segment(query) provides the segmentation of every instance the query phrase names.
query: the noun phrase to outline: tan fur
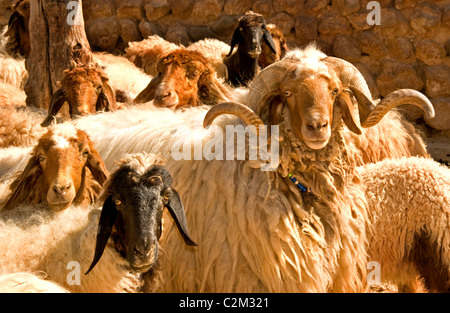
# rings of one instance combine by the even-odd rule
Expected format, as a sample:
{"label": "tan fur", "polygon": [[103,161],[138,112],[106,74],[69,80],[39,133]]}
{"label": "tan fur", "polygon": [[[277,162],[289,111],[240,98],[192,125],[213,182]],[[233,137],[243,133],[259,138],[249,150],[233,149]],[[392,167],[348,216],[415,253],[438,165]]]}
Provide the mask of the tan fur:
{"label": "tan fur", "polygon": [[130,42],[125,50],[128,59],[138,67],[143,69],[145,73],[152,76],[156,76],[158,74],[157,69],[157,65],[158,61],[169,53],[181,47],[169,42],[162,38],[156,35],[153,35],[141,41],[137,42]]}
{"label": "tan fur", "polygon": [[273,39],[274,43],[276,47],[277,53],[275,54],[271,51],[268,45],[263,41],[261,45],[262,50],[260,55],[258,59],[258,64],[262,70],[263,69],[271,64],[276,62],[283,58],[289,50],[287,45],[286,40],[282,32],[276,25],[272,24],[267,24],[266,26],[270,33]]}

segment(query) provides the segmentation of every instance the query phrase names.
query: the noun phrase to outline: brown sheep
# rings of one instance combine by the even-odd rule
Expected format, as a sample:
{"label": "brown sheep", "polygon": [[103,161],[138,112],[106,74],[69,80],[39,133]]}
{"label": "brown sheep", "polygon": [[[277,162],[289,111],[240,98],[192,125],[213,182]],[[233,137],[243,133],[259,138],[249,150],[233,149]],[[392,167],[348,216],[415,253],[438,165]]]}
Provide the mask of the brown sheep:
{"label": "brown sheep", "polygon": [[28,163],[23,171],[10,185],[11,192],[3,208],[10,211],[22,203],[46,203],[52,210],[61,210],[67,208],[70,204],[85,205],[94,203],[108,174],[102,159],[87,134],[83,131],[76,129],[71,125],[59,124],[50,128],[40,139],[38,143],[34,148]]}
{"label": "brown sheep", "polygon": [[210,105],[226,100],[229,96],[229,92],[227,88],[217,76],[216,72],[208,60],[196,51],[190,51],[183,48],[179,48],[160,59],[157,65],[158,75],[154,77],[147,87],[136,97],[135,102],[141,103],[153,100],[153,104],[158,107],[166,107],[174,110],[178,108],[189,106]]}
{"label": "brown sheep", "polygon": [[265,41],[262,41],[261,46],[261,53],[258,59],[258,64],[261,69],[263,69],[271,64],[276,62],[283,58],[286,53],[290,50],[287,45],[286,40],[282,32],[276,25],[272,24],[267,24],[266,26],[270,33],[272,37],[274,43],[276,54],[272,51],[269,45],[267,45]]}
{"label": "brown sheep", "polygon": [[44,127],[49,126],[53,119],[66,101],[69,105],[69,109],[70,117],[80,116],[92,114],[99,111],[115,111],[117,107],[114,90],[109,86],[107,77],[97,64],[88,63],[88,64],[75,67],[64,72],[64,76],[61,81],[61,88],[56,91],[52,96],[48,111],[48,115],[41,125]]}

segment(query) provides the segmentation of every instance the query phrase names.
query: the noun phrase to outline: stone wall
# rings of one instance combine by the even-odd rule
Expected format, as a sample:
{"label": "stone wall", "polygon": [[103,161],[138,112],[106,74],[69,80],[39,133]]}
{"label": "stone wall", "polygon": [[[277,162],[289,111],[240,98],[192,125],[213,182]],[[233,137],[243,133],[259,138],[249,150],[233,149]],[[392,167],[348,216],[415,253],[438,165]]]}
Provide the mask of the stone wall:
{"label": "stone wall", "polygon": [[[300,47],[315,40],[325,53],[345,59],[355,64],[366,78],[375,97],[384,96],[397,88],[412,88],[423,92],[432,100],[437,112],[437,118],[426,123],[439,130],[450,129],[450,4],[448,0],[378,0],[381,7],[381,25],[370,26],[367,22],[367,16],[370,11],[366,8],[369,0],[83,0],[83,7],[87,36],[94,49],[112,51],[123,51],[129,41],[137,41],[153,34],[157,34],[172,42],[186,44],[208,37],[215,37],[229,43],[233,31],[240,16],[249,9],[264,15],[267,21],[280,27],[287,38],[290,47]],[[407,113],[411,119],[421,118],[420,110],[408,109]],[[11,0],[3,0],[1,6],[6,7]],[[4,13],[0,18],[0,22],[4,22]]]}
{"label": "stone wall", "polygon": [[[172,42],[186,44],[207,37],[214,37],[228,42],[240,16],[249,9],[264,15],[267,21],[280,27],[292,47],[305,45],[311,41],[316,41],[325,53],[345,59],[355,64],[367,79],[374,96],[384,96],[397,88],[412,88],[423,92],[432,100],[437,112],[437,118],[426,123],[439,130],[450,129],[450,4],[446,1],[386,0],[380,0],[381,10],[381,24],[372,26],[367,23],[367,15],[371,10],[366,9],[368,0],[184,0],[83,0],[84,14],[88,39],[94,47],[104,50],[123,50],[127,42],[139,40],[156,33]],[[408,110],[409,118],[414,119],[421,118],[420,110]]]}

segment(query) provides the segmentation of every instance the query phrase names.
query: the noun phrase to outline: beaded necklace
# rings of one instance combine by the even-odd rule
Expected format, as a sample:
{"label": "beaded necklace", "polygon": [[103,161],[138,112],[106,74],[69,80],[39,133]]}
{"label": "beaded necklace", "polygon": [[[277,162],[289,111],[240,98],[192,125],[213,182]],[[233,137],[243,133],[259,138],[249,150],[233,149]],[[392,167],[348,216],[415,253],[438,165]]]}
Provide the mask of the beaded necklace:
{"label": "beaded necklace", "polygon": [[303,192],[310,192],[311,190],[311,188],[308,188],[301,184],[292,174],[293,173],[289,173],[288,176],[291,181]]}

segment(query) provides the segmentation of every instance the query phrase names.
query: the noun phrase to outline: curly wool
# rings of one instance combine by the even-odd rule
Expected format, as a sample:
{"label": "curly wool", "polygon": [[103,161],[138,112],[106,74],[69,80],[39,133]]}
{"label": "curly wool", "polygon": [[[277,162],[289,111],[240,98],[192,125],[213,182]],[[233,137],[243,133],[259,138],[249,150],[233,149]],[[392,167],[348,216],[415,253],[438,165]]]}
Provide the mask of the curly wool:
{"label": "curly wool", "polygon": [[418,157],[412,157],[395,160],[387,160],[358,168],[368,201],[370,218],[373,223],[373,233],[370,237],[369,251],[369,259],[379,262],[381,266],[381,280],[406,285],[414,280],[419,273],[424,278],[425,286],[432,291],[445,292],[450,291],[450,169],[432,160]]}

